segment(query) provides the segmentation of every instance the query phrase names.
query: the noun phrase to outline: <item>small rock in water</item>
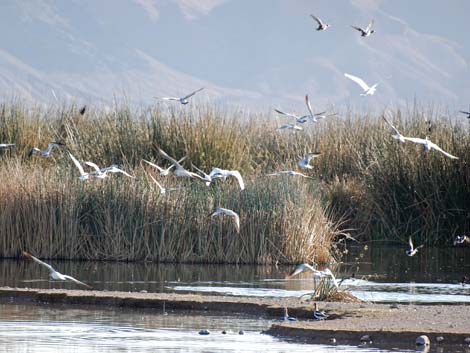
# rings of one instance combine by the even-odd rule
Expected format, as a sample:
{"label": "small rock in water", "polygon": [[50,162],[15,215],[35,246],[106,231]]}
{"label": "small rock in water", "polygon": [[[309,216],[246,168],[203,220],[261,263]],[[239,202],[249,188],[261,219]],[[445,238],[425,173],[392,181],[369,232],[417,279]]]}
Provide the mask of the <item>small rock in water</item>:
{"label": "small rock in water", "polygon": [[470,344],[470,337],[466,337],[464,341],[465,343]]}
{"label": "small rock in water", "polygon": [[394,303],[395,304],[391,304],[390,307],[392,309],[398,309],[398,307],[399,309],[398,304]]}
{"label": "small rock in water", "polygon": [[146,290],[141,290],[140,293],[148,293],[148,291]]}
{"label": "small rock in water", "polygon": [[244,335],[244,331],[242,330],[240,330],[239,333],[239,335]]}
{"label": "small rock in water", "polygon": [[225,335],[226,334],[227,334],[226,330],[223,330],[221,333]]}
{"label": "small rock in water", "polygon": [[206,329],[203,329],[199,331],[199,335],[209,335],[210,333],[210,331]]}
{"label": "small rock in water", "polygon": [[442,336],[437,336],[436,338],[436,342],[439,343],[443,342],[444,341],[444,337]]}
{"label": "small rock in water", "polygon": [[334,338],[330,338],[329,341],[330,344],[336,344],[336,338],[332,337]]}
{"label": "small rock in water", "polygon": [[418,346],[428,346],[430,345],[430,341],[429,337],[425,335],[420,335],[422,336],[417,337],[415,343]]}
{"label": "small rock in water", "polygon": [[368,335],[363,335],[360,339],[361,342],[372,342],[372,340],[370,336]]}

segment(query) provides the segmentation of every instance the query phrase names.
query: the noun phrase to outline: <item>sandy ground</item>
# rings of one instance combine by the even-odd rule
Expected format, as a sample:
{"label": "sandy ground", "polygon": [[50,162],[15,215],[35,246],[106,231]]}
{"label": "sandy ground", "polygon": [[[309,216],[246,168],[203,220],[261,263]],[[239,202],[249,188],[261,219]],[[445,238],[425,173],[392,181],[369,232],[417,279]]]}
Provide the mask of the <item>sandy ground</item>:
{"label": "sandy ground", "polygon": [[58,289],[46,290],[0,287],[0,300],[4,303],[10,302],[17,303],[72,304],[79,305],[154,309],[156,312],[180,310],[193,311],[209,311],[239,314],[251,314],[275,319],[283,316],[286,306],[290,316],[296,317],[299,321],[291,322],[276,321],[266,333],[285,338],[313,343],[331,343],[334,337],[336,344],[360,344],[363,336],[368,335],[373,346],[414,347],[415,338],[423,334],[429,337],[433,345],[437,344],[438,337],[445,339],[439,345],[455,345],[470,346],[470,305],[391,305],[387,304],[319,302],[319,308],[331,316],[325,321],[314,321],[312,303],[295,298],[265,298],[217,296],[189,294],[70,290]]}

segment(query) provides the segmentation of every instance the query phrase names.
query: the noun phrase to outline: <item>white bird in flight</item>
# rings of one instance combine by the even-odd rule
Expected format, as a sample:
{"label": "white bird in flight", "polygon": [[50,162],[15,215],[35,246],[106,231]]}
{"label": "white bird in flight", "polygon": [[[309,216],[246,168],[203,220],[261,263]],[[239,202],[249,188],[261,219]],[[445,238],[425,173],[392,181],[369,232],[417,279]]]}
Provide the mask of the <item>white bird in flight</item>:
{"label": "white bird in flight", "polygon": [[13,147],[16,145],[12,143],[0,143],[0,148],[4,148]]}
{"label": "white bird in flight", "polygon": [[156,97],[154,98],[158,99],[173,101],[178,101],[182,104],[184,105],[189,103],[189,101],[188,99],[200,91],[204,89],[204,87],[203,87],[199,89],[195,91],[194,91],[187,95],[183,97]]}
{"label": "white bird in flight", "polygon": [[268,176],[277,176],[281,175],[296,176],[300,176],[306,178],[315,179],[302,173],[291,170],[286,170],[288,171],[281,171],[273,173],[267,174],[265,175]]}
{"label": "white bird in flight", "polygon": [[23,251],[23,255],[31,259],[41,265],[45,267],[49,270],[49,274],[51,278],[51,279],[55,280],[66,281],[71,281],[75,283],[86,287],[90,289],[94,288],[93,287],[76,279],[73,277],[68,275],[62,274],[54,269],[52,266],[40,260],[29,253],[25,251]]}
{"label": "white bird in flight", "polygon": [[411,247],[407,250],[406,251],[406,255],[411,257],[415,255],[417,253],[418,249],[422,248],[425,245],[421,245],[415,248],[414,249],[413,243],[411,237],[409,237],[409,247]]}
{"label": "white bird in flight", "polygon": [[303,128],[297,125],[293,124],[284,124],[280,126],[275,130],[295,130],[293,131],[299,130],[303,130]]}
{"label": "white bird in flight", "polygon": [[175,175],[179,177],[183,177],[194,178],[205,181],[204,180],[201,176],[196,173],[186,170],[178,161],[171,157],[164,151],[155,145],[154,144],[154,148],[156,148],[163,157],[168,160],[173,164],[175,165]]}
{"label": "white bird in flight", "polygon": [[322,278],[326,277],[330,277],[332,280],[336,288],[338,288],[338,284],[337,284],[335,276],[333,274],[330,269],[326,268],[325,270],[318,270],[316,269],[311,265],[307,263],[303,263],[298,265],[297,265],[294,270],[290,273],[288,274],[288,278],[292,277],[305,271],[308,270],[313,272],[313,276],[316,277]]}
{"label": "white bird in flight", "polygon": [[312,14],[311,15],[312,19],[316,21],[318,25],[319,26],[315,29],[318,31],[323,31],[330,27],[330,24],[324,22],[319,18],[316,16]]}
{"label": "white bird in flight", "polygon": [[376,88],[378,84],[378,83],[373,84],[375,85],[370,86],[363,80],[360,78],[350,74],[346,73],[343,75],[356,83],[363,89],[363,93],[361,93],[361,96],[365,96],[372,95],[376,92]]}
{"label": "white bird in flight", "polygon": [[240,231],[240,222],[239,215],[235,212],[232,210],[220,207],[217,207],[210,216],[211,218],[220,214],[229,216],[233,218],[235,225],[237,233],[241,232]]}
{"label": "white bird in flight", "polygon": [[33,154],[37,154],[37,153],[44,157],[48,157],[50,155],[51,151],[54,147],[60,147],[65,146],[65,144],[60,142],[50,142],[47,147],[44,151],[42,151],[38,148],[34,147],[30,150],[29,155],[30,158]]}
{"label": "white bird in flight", "polygon": [[458,157],[454,156],[449,153],[445,151],[436,144],[429,140],[427,136],[426,135],[425,139],[420,138],[408,137],[404,137],[405,140],[423,145],[425,150],[428,151],[432,149],[434,149],[439,152],[452,159],[459,159]]}
{"label": "white bird in flight", "polygon": [[317,152],[313,153],[307,153],[304,158],[299,161],[298,164],[301,168],[308,169],[313,169],[313,168],[310,164],[311,159],[315,158],[321,155],[321,153]]}
{"label": "white bird in flight", "polygon": [[231,176],[236,178],[239,184],[240,189],[244,191],[245,187],[244,181],[239,171],[235,170],[226,170],[218,168],[213,168],[209,175],[211,179],[220,178],[226,179],[226,178]]}
{"label": "white bird in flight", "polygon": [[[163,176],[166,176],[170,174],[171,169],[175,167],[175,164],[173,164],[167,168],[165,169],[151,162],[144,159],[142,159],[142,161],[153,167],[158,170],[159,174]],[[186,156],[182,158],[177,162],[179,163],[183,162],[187,157],[188,156]]]}
{"label": "white bird in flight", "polygon": [[[274,109],[277,113],[296,119],[296,122],[302,124],[307,122],[309,117],[308,115],[300,116],[291,113],[287,113],[277,109]],[[279,128],[278,129],[279,131]]]}
{"label": "white bird in flight", "polygon": [[350,26],[360,32],[362,37],[367,37],[376,32],[372,28],[374,24],[374,20],[372,19],[369,23],[367,27],[364,29],[354,26]]}
{"label": "white bird in flight", "polygon": [[89,173],[91,174],[97,178],[102,179],[108,176],[108,173],[120,173],[126,176],[131,178],[135,178],[135,177],[123,170],[114,165],[113,165],[109,167],[101,168],[93,162],[87,161],[86,160],[85,164],[91,167],[95,170],[93,173]]}

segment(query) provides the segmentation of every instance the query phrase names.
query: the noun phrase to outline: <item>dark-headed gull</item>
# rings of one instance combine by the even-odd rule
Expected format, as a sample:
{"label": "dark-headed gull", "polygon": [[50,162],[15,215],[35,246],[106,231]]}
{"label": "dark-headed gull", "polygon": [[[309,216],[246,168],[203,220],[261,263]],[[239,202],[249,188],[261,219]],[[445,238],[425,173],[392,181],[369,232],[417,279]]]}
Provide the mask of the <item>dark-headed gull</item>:
{"label": "dark-headed gull", "polygon": [[373,84],[375,85],[370,86],[363,80],[360,78],[350,74],[346,73],[343,75],[356,83],[363,89],[363,93],[361,93],[361,96],[365,96],[372,95],[376,92],[376,88],[378,84],[378,83]]}
{"label": "dark-headed gull", "polygon": [[318,31],[322,31],[327,29],[327,28],[331,26],[329,24],[322,21],[321,20],[321,19],[316,16],[312,14],[311,13],[311,18],[317,22],[318,26],[316,29]]}
{"label": "dark-headed gull", "polygon": [[226,215],[232,217],[234,217],[233,218],[236,228],[237,233],[241,232],[240,231],[240,224],[239,215],[235,212],[232,210],[220,207],[217,207],[210,216],[211,218],[218,215]]}
{"label": "dark-headed gull", "polygon": [[71,276],[62,274],[54,269],[52,266],[40,260],[29,253],[25,251],[23,251],[23,255],[31,259],[37,263],[45,267],[49,270],[49,274],[51,278],[51,279],[55,280],[66,281],[71,281],[75,283],[86,287],[90,289],[94,288],[89,285],[78,280]]}
{"label": "dark-headed gull", "polygon": [[362,37],[367,37],[376,32],[372,28],[374,24],[374,20],[372,19],[369,23],[367,27],[364,29],[354,26],[350,26],[360,32]]}
{"label": "dark-headed gull", "polygon": [[199,89],[195,91],[194,91],[187,95],[183,97],[156,97],[154,98],[165,100],[174,101],[178,101],[182,104],[184,105],[189,103],[189,100],[187,100],[198,92],[204,89],[204,87],[203,87]]}
{"label": "dark-headed gull", "polygon": [[321,153],[317,152],[313,152],[315,153],[307,153],[304,158],[299,161],[298,164],[301,168],[308,169],[313,169],[313,168],[310,164],[311,159],[314,158],[315,158],[321,155]]}
{"label": "dark-headed gull", "polygon": [[60,142],[50,142],[45,150],[43,151],[35,147],[32,148],[29,153],[29,157],[33,156],[32,155],[37,153],[44,157],[48,157],[50,155],[51,151],[54,147],[60,147],[65,146],[65,144]]}
{"label": "dark-headed gull", "polygon": [[413,257],[411,256],[413,256],[417,253],[418,249],[423,247],[425,245],[421,245],[415,248],[414,248],[413,244],[412,239],[413,238],[409,237],[409,249],[405,252],[407,256]]}

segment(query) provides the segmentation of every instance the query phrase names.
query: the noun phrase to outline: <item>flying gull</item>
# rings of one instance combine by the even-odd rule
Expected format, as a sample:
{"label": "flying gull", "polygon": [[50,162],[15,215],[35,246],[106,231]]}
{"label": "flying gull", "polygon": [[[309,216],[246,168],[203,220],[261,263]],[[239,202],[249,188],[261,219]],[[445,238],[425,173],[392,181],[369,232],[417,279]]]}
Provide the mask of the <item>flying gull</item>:
{"label": "flying gull", "polygon": [[210,216],[211,218],[220,214],[229,216],[233,218],[235,225],[237,233],[241,232],[240,231],[240,224],[239,215],[235,212],[232,210],[224,208],[218,207],[217,207]]}
{"label": "flying gull", "polygon": [[183,97],[156,97],[154,98],[159,99],[173,101],[178,101],[182,104],[185,105],[189,103],[189,101],[188,99],[200,91],[204,89],[204,87],[201,88]]}
{"label": "flying gull", "polygon": [[346,73],[343,75],[356,83],[363,89],[363,93],[361,93],[361,96],[365,96],[372,95],[375,93],[378,83],[373,84],[375,85],[370,86],[363,80],[360,78],[350,74]]}

